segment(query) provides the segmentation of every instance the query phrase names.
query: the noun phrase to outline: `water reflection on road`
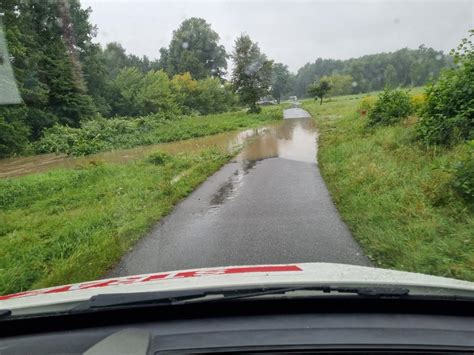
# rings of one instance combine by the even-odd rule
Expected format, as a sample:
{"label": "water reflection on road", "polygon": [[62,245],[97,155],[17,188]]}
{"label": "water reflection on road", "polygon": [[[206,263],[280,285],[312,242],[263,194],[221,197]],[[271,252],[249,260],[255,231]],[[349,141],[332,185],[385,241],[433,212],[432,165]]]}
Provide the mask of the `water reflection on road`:
{"label": "water reflection on road", "polygon": [[284,120],[278,125],[267,127],[261,134],[251,137],[244,149],[237,158],[239,160],[256,161],[274,157],[278,157],[293,160],[316,163],[316,134],[314,122],[311,118],[300,118],[296,119],[288,119]]}
{"label": "water reflection on road", "polygon": [[278,157],[309,162],[316,162],[316,134],[313,120],[306,118],[286,120],[260,128],[249,129],[241,132],[230,132],[209,136],[174,142],[143,146],[127,149],[122,149],[94,154],[83,157],[69,157],[65,155],[46,154],[27,157],[4,159],[0,160],[0,178],[20,176],[38,172],[44,172],[56,168],[76,168],[102,162],[113,163],[126,163],[143,157],[157,150],[173,154],[181,152],[195,152],[213,147],[231,152],[245,145],[243,151],[236,157],[237,161],[256,161],[273,157]]}
{"label": "water reflection on road", "polygon": [[[225,183],[222,184],[213,195],[210,201],[211,207],[217,208],[227,201],[235,199],[238,195],[240,189],[245,182],[245,177],[257,164],[260,161],[271,158],[280,158],[309,163],[316,163],[317,146],[316,141],[317,137],[314,122],[311,118],[298,118],[296,119],[286,119],[277,125],[270,126],[248,138],[242,152],[236,157],[235,162],[238,163],[234,172]],[[286,172],[275,171],[276,174]]]}

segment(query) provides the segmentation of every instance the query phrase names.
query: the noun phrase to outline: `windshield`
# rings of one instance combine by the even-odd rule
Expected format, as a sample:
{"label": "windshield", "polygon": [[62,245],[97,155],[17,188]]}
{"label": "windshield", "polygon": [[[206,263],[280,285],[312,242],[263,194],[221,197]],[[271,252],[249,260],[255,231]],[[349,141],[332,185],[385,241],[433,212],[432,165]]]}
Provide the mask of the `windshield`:
{"label": "windshield", "polygon": [[[149,273],[179,280],[180,270],[190,269],[199,276],[218,276],[241,284],[246,276],[223,268],[290,264],[302,272],[314,272],[313,283],[330,280],[331,284],[375,278],[387,286],[392,281],[366,269],[347,269],[351,266],[397,270],[474,282],[474,88],[473,1],[441,1],[183,1],[3,0],[0,5],[0,296],[48,287],[125,277],[125,281],[114,281],[117,293]],[[194,285],[212,287],[201,277],[192,279]],[[323,266],[301,267],[302,263],[328,263]],[[248,277],[271,276],[267,269]],[[62,297],[75,288],[71,286],[55,296]],[[436,286],[439,279],[429,278],[429,286]],[[412,279],[412,286],[423,279]]]}

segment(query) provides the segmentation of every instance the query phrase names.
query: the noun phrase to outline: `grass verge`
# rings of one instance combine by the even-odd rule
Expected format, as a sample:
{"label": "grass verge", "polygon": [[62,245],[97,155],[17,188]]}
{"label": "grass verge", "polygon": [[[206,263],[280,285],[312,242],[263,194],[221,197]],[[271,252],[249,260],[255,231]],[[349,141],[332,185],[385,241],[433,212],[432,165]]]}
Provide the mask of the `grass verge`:
{"label": "grass verge", "polygon": [[158,220],[169,212],[174,204],[191,192],[194,188],[230,159],[229,154],[216,150],[207,150],[200,153],[169,156],[162,153],[157,153],[146,159],[122,165],[105,164],[74,170],[58,170],[11,179],[0,180],[0,295],[30,289],[99,278]]}
{"label": "grass verge", "polygon": [[398,125],[370,130],[365,129],[365,118],[361,118],[356,112],[359,100],[352,97],[341,97],[322,105],[310,100],[303,101],[303,107],[313,115],[319,127],[319,147],[318,158],[322,173],[338,209],[356,239],[376,266],[456,278],[474,281],[474,213],[455,193],[450,186],[452,174],[449,168],[468,154],[466,145],[459,145],[449,149],[437,147],[428,149],[413,141],[413,126],[417,117],[411,117]]}

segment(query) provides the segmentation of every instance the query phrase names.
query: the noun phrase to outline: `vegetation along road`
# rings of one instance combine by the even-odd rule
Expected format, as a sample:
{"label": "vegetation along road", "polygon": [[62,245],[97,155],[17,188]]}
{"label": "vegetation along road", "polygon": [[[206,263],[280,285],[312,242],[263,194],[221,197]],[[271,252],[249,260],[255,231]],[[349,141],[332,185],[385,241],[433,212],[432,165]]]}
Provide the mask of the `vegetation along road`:
{"label": "vegetation along road", "polygon": [[298,108],[285,110],[285,120],[279,124],[270,126],[258,136],[253,138],[236,159],[222,168],[182,202],[133,249],[112,272],[110,276],[135,274],[209,266],[302,262],[331,262],[369,265],[368,261],[340,218],[327,190],[316,163],[316,133],[314,123],[307,112]]}
{"label": "vegetation along road", "polygon": [[[292,73],[286,64],[273,61],[246,33],[236,37],[231,52],[221,44],[219,35],[204,18],[186,18],[173,33],[168,46],[159,49],[159,58],[151,59],[128,53],[120,43],[99,44],[94,37],[97,31],[89,16],[91,12],[75,0],[67,1],[71,22],[58,18],[57,1],[2,1],[0,43],[4,59],[0,70],[0,134],[0,294],[119,275],[217,265],[319,261],[371,265],[474,281],[474,30],[449,54],[421,45],[416,49],[405,48],[343,60],[317,57]],[[306,98],[293,108],[280,100]],[[65,41],[64,33],[70,33],[70,22],[79,33]]]}

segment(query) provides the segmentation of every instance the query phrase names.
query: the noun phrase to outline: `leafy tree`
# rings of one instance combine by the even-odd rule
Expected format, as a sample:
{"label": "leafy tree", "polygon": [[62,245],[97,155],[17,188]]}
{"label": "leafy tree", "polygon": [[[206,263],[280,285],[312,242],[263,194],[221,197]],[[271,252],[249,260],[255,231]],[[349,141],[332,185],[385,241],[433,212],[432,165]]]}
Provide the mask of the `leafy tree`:
{"label": "leafy tree", "polygon": [[192,79],[191,75],[187,72],[188,73],[178,74],[174,75],[171,81],[171,85],[174,96],[179,105],[183,108],[183,113],[192,113],[193,110],[196,110],[197,102],[196,104],[197,97],[199,94],[200,90],[198,86],[198,81]]}
{"label": "leafy tree", "polygon": [[140,83],[143,79],[143,74],[135,68],[125,67],[117,74],[116,79],[111,82],[112,99],[111,103],[112,109],[112,114],[116,115],[133,116],[138,115],[141,110],[138,104],[138,93],[140,89]]}
{"label": "leafy tree", "polygon": [[333,96],[343,95],[347,95],[352,93],[353,85],[353,80],[352,76],[348,75],[340,74],[334,74],[329,76],[325,76],[321,79],[327,80],[331,87],[329,94]]}
{"label": "leafy tree", "polygon": [[110,79],[115,79],[121,70],[127,67],[131,67],[135,68],[142,73],[145,73],[151,70],[157,70],[158,66],[156,62],[152,62],[145,56],[141,57],[131,54],[127,54],[126,51],[120,43],[112,42],[107,44],[103,52],[102,56],[105,63],[107,74]]}
{"label": "leafy tree", "polygon": [[308,93],[315,98],[315,101],[318,97],[320,100],[320,104],[321,106],[323,102],[323,98],[328,94],[331,89],[331,87],[330,82],[326,79],[322,79],[318,82],[316,82],[309,88]]}
{"label": "leafy tree", "polygon": [[231,110],[235,105],[237,100],[235,95],[232,91],[232,88],[227,83],[223,83],[217,78],[210,77],[205,79],[197,81],[198,86],[197,95],[194,108],[196,110],[201,114],[205,114],[218,113]]}
{"label": "leafy tree", "polygon": [[181,113],[181,109],[178,104],[173,94],[170,81],[166,73],[162,70],[158,71],[151,70],[143,76],[143,78],[140,83],[137,99],[140,109],[139,115],[147,115],[153,113],[161,113],[162,117],[166,117],[168,118]]}
{"label": "leafy tree", "polygon": [[107,72],[110,79],[115,79],[121,70],[130,65],[126,52],[122,45],[116,42],[108,43],[103,51],[103,56],[106,63]]}
{"label": "leafy tree", "polygon": [[412,85],[422,85],[438,77],[441,70],[452,64],[451,58],[442,52],[423,46],[415,50],[404,48],[391,53],[381,53],[344,60],[325,59],[319,58],[314,63],[308,63],[299,69],[295,77],[293,93],[299,96],[305,96],[309,87],[314,81],[318,81],[324,76],[331,76],[335,74],[351,75],[355,84],[351,92],[358,93],[367,92],[375,90],[382,90],[386,84],[386,78],[390,79],[391,85],[404,87]]}
{"label": "leafy tree", "polygon": [[172,85],[166,73],[162,71],[150,71],[145,74],[141,73],[137,68],[126,67],[120,71],[112,85],[115,95],[113,106],[113,113],[117,115],[132,116],[148,115],[154,113],[161,113],[168,116],[182,112],[176,98],[173,93]]}
{"label": "leafy tree", "polygon": [[219,44],[219,36],[203,18],[189,18],[182,22],[178,29],[174,31],[172,39],[168,48],[161,48],[159,66],[165,70],[171,76],[181,73],[189,72],[194,79],[202,79],[208,76],[223,77],[227,68],[227,57],[224,46]]}
{"label": "leafy tree", "polygon": [[291,78],[290,73],[288,69],[288,66],[281,63],[276,63],[273,65],[272,72],[271,93],[274,98],[280,103],[281,97],[289,91],[290,87],[290,82]]}
{"label": "leafy tree", "polygon": [[385,86],[389,88],[395,88],[397,85],[397,73],[395,67],[391,64],[389,64],[385,69],[384,74],[384,78]]}
{"label": "leafy tree", "polygon": [[262,97],[268,94],[271,82],[272,66],[272,61],[267,59],[266,55],[261,52],[258,44],[253,42],[248,35],[242,35],[236,39],[232,56],[234,63],[234,67],[232,73],[232,84],[235,91],[239,94],[241,102],[249,106],[251,112],[259,112],[256,102]]}

